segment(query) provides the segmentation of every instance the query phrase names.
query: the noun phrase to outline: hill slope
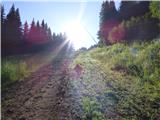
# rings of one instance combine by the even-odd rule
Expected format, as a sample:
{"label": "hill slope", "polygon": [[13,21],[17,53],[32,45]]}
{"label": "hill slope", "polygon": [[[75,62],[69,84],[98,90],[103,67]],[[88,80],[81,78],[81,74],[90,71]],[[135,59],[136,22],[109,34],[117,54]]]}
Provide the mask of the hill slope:
{"label": "hill slope", "polygon": [[[151,43],[142,43],[140,44],[136,43],[130,46],[122,44],[116,44],[111,46],[95,48],[89,51],[81,53],[78,57],[75,58],[71,66],[71,68],[76,66],[77,64],[81,65],[84,69],[85,73],[81,76],[80,81],[75,81],[77,82],[75,86],[79,89],[82,101],[83,110],[83,114],[85,119],[99,119],[97,120],[106,119],[159,119],[160,115],[159,110],[160,112],[160,76],[159,78],[160,72],[160,41],[155,41]],[[87,71],[91,71],[88,73],[87,75]],[[89,74],[92,73],[92,75]]]}

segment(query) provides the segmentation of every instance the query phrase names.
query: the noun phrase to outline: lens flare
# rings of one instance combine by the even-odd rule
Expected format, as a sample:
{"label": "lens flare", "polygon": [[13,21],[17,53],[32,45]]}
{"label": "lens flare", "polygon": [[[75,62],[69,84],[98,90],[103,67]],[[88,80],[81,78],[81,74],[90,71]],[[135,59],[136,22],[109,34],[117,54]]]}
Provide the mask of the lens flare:
{"label": "lens flare", "polygon": [[81,23],[77,21],[73,21],[73,22],[68,23],[64,26],[64,30],[67,36],[68,40],[72,42],[76,50],[77,49],[78,49],[84,46],[85,41],[88,39],[88,35],[86,31]]}

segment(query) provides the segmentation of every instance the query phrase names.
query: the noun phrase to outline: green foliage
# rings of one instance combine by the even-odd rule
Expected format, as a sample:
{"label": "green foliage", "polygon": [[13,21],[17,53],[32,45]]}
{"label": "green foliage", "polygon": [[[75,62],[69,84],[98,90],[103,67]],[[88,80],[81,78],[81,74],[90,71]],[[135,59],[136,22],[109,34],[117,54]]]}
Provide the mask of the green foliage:
{"label": "green foliage", "polygon": [[101,108],[100,104],[97,104],[99,103],[94,100],[89,99],[91,98],[86,97],[84,98],[83,99],[83,104],[84,114],[83,119],[86,120],[104,120],[103,114],[101,112]]}
{"label": "green foliage", "polygon": [[121,1],[120,7],[119,10],[121,20],[128,20],[132,17],[136,17],[141,16],[148,12],[149,12],[149,1],[138,1],[140,2],[134,1]]}
{"label": "green foliage", "polygon": [[[134,117],[137,119],[156,119],[159,113],[158,112],[159,108],[154,107],[158,107],[158,103],[156,102],[160,100],[159,88],[160,82],[159,83],[160,77],[159,78],[160,72],[160,41],[150,43],[146,44],[139,45],[141,44],[134,44],[133,46],[129,47],[122,45],[119,44],[112,46],[114,51],[116,51],[116,55],[114,52],[114,56],[108,61],[114,65],[111,67],[121,66],[120,69],[117,69],[119,73],[121,71],[128,73],[126,74],[131,75],[137,77],[136,79],[133,77],[134,80],[138,79],[138,84],[133,84],[133,80],[132,85],[129,84],[122,81],[121,80],[120,84],[117,80],[116,84],[117,84],[115,88],[114,89],[115,93],[118,93],[118,97],[119,101],[117,111],[121,112],[130,118]],[[131,88],[126,87],[129,85],[130,87]],[[121,82],[124,84],[122,85],[121,86]],[[121,52],[119,51],[122,50]]]}
{"label": "green foliage", "polygon": [[15,73],[16,75],[16,68],[14,64],[8,63],[6,63],[2,65],[2,84],[5,80],[6,79],[10,80],[11,79],[15,80],[16,78]]}
{"label": "green foliage", "polygon": [[157,74],[160,72],[159,70],[160,66],[160,42],[158,41],[154,41],[156,42],[149,43],[135,44],[129,47],[130,46],[126,46],[123,44],[116,44],[108,47],[98,48],[94,50],[91,53],[91,57],[92,57],[97,60],[106,65],[111,68],[115,68],[119,66],[122,68],[120,69],[125,69],[127,73],[141,78],[144,80],[151,81],[157,76],[157,79],[154,80],[158,80],[158,78]]}
{"label": "green foliage", "polygon": [[[134,43],[133,45],[115,44],[111,46],[95,48],[85,53],[79,55],[75,60],[81,62],[86,67],[90,61],[95,61],[95,63],[103,72],[107,74],[106,82],[109,83],[109,87],[106,87],[106,90],[102,96],[103,100],[101,98],[102,103],[100,108],[103,107],[107,108],[108,110],[119,114],[119,116],[115,115],[114,118],[122,119],[126,120],[131,119],[137,120],[144,119],[148,119],[153,120],[159,118],[159,113],[160,109],[159,105],[160,97],[160,80],[160,41],[158,40],[154,40],[149,43]],[[95,102],[90,98],[86,98],[83,102],[83,106],[85,113],[84,115],[86,120],[87,116],[91,116],[94,110],[98,108]],[[110,113],[105,113],[105,118],[110,119],[109,117]]]}
{"label": "green foliage", "polygon": [[[127,48],[120,53],[117,53],[113,59],[116,59],[112,61],[116,62],[114,64],[117,66],[122,66],[122,67],[127,69],[130,74],[131,72],[131,74],[139,77],[143,79],[144,80],[151,81],[153,80],[151,76],[157,76],[157,73],[159,73],[160,63],[160,44],[157,40],[157,42],[150,43],[143,45],[134,45],[131,47],[125,47]],[[121,48],[116,47],[118,45],[116,45],[112,47],[116,48],[115,49],[119,50]],[[155,81],[158,80],[158,76],[156,80],[155,78]],[[141,48],[140,50],[140,46],[142,46]]]}
{"label": "green foliage", "polygon": [[148,13],[143,16],[137,17],[131,17],[131,19],[126,21],[124,21],[120,24],[124,27],[125,31],[125,33],[124,37],[123,37],[127,44],[128,43],[133,43],[135,41],[150,41],[154,38],[156,38],[159,34],[159,29],[158,25],[159,21],[156,19],[151,18],[149,14]]}
{"label": "green foliage", "polygon": [[98,33],[98,38],[100,39],[101,43],[108,45],[113,44],[118,42],[120,43],[125,40],[125,42],[129,44],[135,42],[135,40],[142,41],[150,41],[153,39],[157,38],[158,35],[159,37],[159,25],[160,23],[158,19],[160,18],[160,2],[158,1],[151,1],[153,2],[147,1],[138,1],[140,2],[134,1],[121,1],[121,4],[119,10],[115,12],[112,12],[110,9],[112,8],[109,3],[108,1],[102,3],[102,8],[100,14],[100,29]]}
{"label": "green foliage", "polygon": [[160,1],[152,1],[150,4],[150,10],[152,14],[153,17],[160,19]]}
{"label": "green foliage", "polygon": [[27,63],[15,61],[9,60],[3,60],[2,63],[1,72],[2,86],[2,90],[3,90],[7,89],[10,85],[14,83],[18,80],[20,80],[29,75],[29,71],[26,64]]}

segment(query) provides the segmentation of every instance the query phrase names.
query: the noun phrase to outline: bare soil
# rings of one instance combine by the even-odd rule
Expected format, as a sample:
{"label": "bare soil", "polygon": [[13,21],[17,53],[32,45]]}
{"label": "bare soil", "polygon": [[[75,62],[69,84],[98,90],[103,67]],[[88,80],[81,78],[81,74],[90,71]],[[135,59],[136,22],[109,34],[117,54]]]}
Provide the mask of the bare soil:
{"label": "bare soil", "polygon": [[11,88],[6,92],[2,94],[2,120],[72,120],[69,103],[69,96],[67,95],[68,85],[67,85],[69,80],[67,76],[67,74],[66,65],[64,68],[63,61],[59,60],[55,60],[47,65],[43,66],[35,72],[29,77],[24,80],[17,83]]}

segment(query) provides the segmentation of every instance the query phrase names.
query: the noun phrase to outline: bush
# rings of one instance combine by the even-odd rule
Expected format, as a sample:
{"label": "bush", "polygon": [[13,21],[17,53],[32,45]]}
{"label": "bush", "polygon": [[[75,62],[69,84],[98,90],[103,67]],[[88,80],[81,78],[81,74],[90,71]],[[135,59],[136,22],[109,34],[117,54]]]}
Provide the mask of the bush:
{"label": "bush", "polygon": [[15,65],[8,62],[9,63],[2,64],[2,85],[4,81],[5,83],[5,80],[11,80],[12,79],[13,80],[17,79],[16,73],[17,71],[16,70],[16,66]]}
{"label": "bush", "polygon": [[[108,63],[112,64],[112,67],[121,66],[123,67],[121,68],[126,68],[130,74],[141,78],[142,80],[147,81],[155,81],[159,79],[160,79],[157,74],[160,74],[160,43],[159,41],[155,41],[150,43],[144,44],[135,44],[129,47],[122,44],[117,44],[112,46],[111,49],[103,55],[103,58],[101,57],[101,61],[103,61],[102,59],[108,59]],[[98,53],[97,60],[98,59],[99,59],[98,57],[100,57]],[[105,58],[108,57],[110,58]],[[95,56],[94,58],[96,58]],[[153,80],[154,79],[156,80]]]}
{"label": "bush", "polygon": [[153,17],[160,19],[160,9],[159,5],[160,7],[160,2],[158,1],[152,1],[150,4],[150,10],[152,14]]}
{"label": "bush", "polygon": [[82,101],[83,103],[84,114],[83,117],[84,120],[103,120],[104,118],[102,113],[101,112],[101,108],[100,104],[99,104],[94,100],[89,99],[91,98],[86,97],[82,99],[84,100]]}

